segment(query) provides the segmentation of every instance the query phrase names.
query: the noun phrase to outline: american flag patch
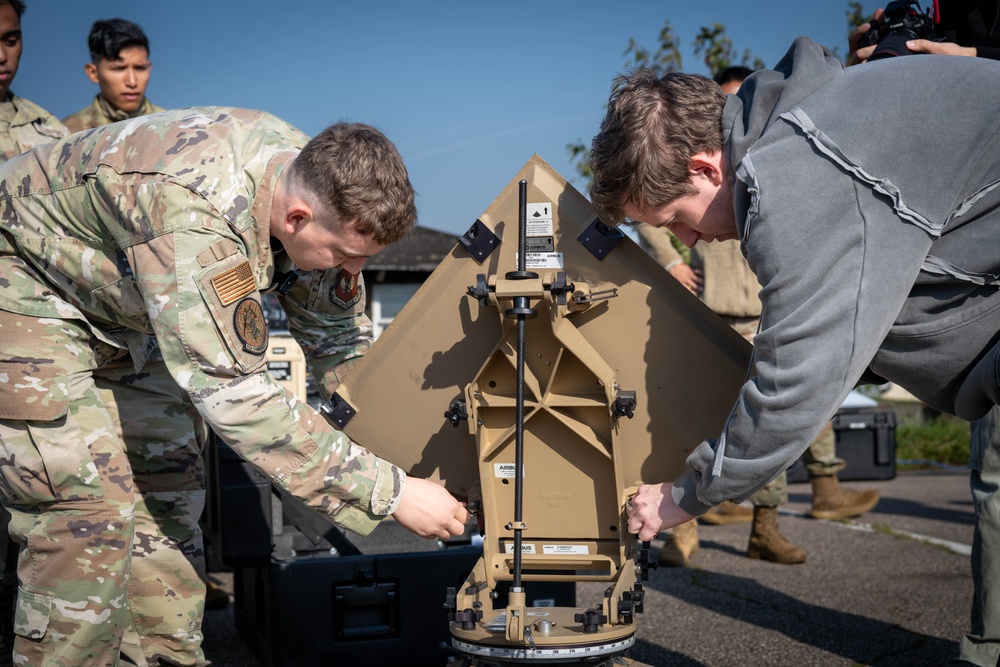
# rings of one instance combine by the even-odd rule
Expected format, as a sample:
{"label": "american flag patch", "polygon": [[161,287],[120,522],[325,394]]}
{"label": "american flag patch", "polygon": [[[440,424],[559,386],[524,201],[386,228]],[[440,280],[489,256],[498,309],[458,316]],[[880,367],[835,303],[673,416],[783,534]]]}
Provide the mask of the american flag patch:
{"label": "american flag patch", "polygon": [[226,306],[257,290],[256,282],[253,276],[249,260],[244,262],[215,276],[210,280],[221,302],[222,306]]}

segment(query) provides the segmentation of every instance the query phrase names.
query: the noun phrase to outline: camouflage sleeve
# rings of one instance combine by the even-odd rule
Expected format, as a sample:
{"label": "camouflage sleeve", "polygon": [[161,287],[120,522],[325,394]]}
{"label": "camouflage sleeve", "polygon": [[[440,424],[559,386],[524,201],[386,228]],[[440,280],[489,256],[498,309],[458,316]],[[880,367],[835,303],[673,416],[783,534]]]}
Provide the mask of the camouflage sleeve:
{"label": "camouflage sleeve", "polygon": [[370,347],[372,342],[372,327],[370,319],[364,312],[366,295],[362,276],[336,269],[324,271],[313,271],[299,278],[285,296],[279,296],[279,300],[288,318],[289,330],[303,349],[310,372],[323,398],[328,400],[352,367]]}
{"label": "camouflage sleeve", "polygon": [[135,197],[134,224],[157,218],[156,227],[169,231],[126,250],[167,367],[214,431],[238,453],[283,488],[345,528],[364,535],[396,509],[405,484],[405,474],[333,428],[322,416],[271,379],[266,370],[267,325],[250,262],[227,224],[206,201],[182,187],[170,184],[142,185],[129,183],[125,175],[118,186],[124,188],[119,197]]}
{"label": "camouflage sleeve", "polygon": [[673,246],[671,242],[671,234],[665,229],[659,228],[643,223],[639,223],[634,226],[639,237],[642,247],[659,263],[668,270],[683,262],[683,257]]}

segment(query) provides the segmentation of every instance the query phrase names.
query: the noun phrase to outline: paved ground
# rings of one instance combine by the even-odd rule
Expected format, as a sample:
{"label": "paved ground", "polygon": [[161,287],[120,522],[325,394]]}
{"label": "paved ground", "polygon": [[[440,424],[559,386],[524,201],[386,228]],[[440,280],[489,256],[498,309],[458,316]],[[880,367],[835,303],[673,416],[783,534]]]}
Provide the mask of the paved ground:
{"label": "paved ground", "polygon": [[[810,555],[805,565],[786,566],[754,561],[744,556],[750,526],[700,526],[701,548],[688,569],[661,569],[653,571],[632,657],[654,667],[755,666],[941,665],[956,655],[958,640],[966,629],[972,590],[968,553],[974,518],[964,471],[904,472],[892,481],[850,483],[846,486],[879,488],[883,499],[875,510],[858,521],[846,523],[824,522],[802,517],[810,498],[808,484],[790,484],[790,502],[780,520],[781,531]],[[235,632],[231,608],[206,614],[206,653],[217,667],[257,667],[261,665]],[[599,598],[604,585],[579,584],[578,605],[592,604]],[[316,655],[315,664],[339,664],[336,655]],[[224,584],[231,587],[231,575],[219,574]]]}

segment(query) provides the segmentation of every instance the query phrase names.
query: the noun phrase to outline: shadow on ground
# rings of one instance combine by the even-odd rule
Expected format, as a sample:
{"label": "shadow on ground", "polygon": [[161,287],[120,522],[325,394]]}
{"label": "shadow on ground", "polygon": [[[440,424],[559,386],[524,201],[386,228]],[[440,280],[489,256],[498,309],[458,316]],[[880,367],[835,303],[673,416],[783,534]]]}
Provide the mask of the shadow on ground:
{"label": "shadow on ground", "polygon": [[[686,603],[702,607],[720,615],[774,632],[778,632],[795,641],[840,656],[853,663],[883,667],[912,664],[914,654],[919,654],[924,664],[946,664],[957,652],[957,642],[916,633],[864,615],[821,607],[788,595],[748,578],[688,568],[676,571],[675,576],[655,582],[655,588]],[[633,652],[634,658],[656,666],[701,664],[686,657],[651,644],[650,649],[659,653],[642,658],[646,647],[638,647]],[[703,542],[703,546],[731,551],[728,546]],[[706,628],[706,641],[710,641],[711,628]]]}

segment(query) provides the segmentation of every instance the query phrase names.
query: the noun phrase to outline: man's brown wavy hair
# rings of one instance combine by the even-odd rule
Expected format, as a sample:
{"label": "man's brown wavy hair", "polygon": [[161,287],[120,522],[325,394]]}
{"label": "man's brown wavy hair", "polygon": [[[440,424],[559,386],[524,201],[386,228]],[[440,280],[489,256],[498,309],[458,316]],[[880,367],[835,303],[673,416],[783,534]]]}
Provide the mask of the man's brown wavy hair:
{"label": "man's brown wavy hair", "polygon": [[726,98],[717,83],[703,76],[674,72],[660,76],[652,69],[643,67],[616,78],[606,114],[598,133],[593,139],[589,164],[592,172],[591,201],[601,219],[608,224],[620,224],[624,219],[624,207],[629,204],[640,210],[655,208],[695,192],[690,179],[689,166],[691,157],[699,152],[714,153],[722,150],[721,117]]}

